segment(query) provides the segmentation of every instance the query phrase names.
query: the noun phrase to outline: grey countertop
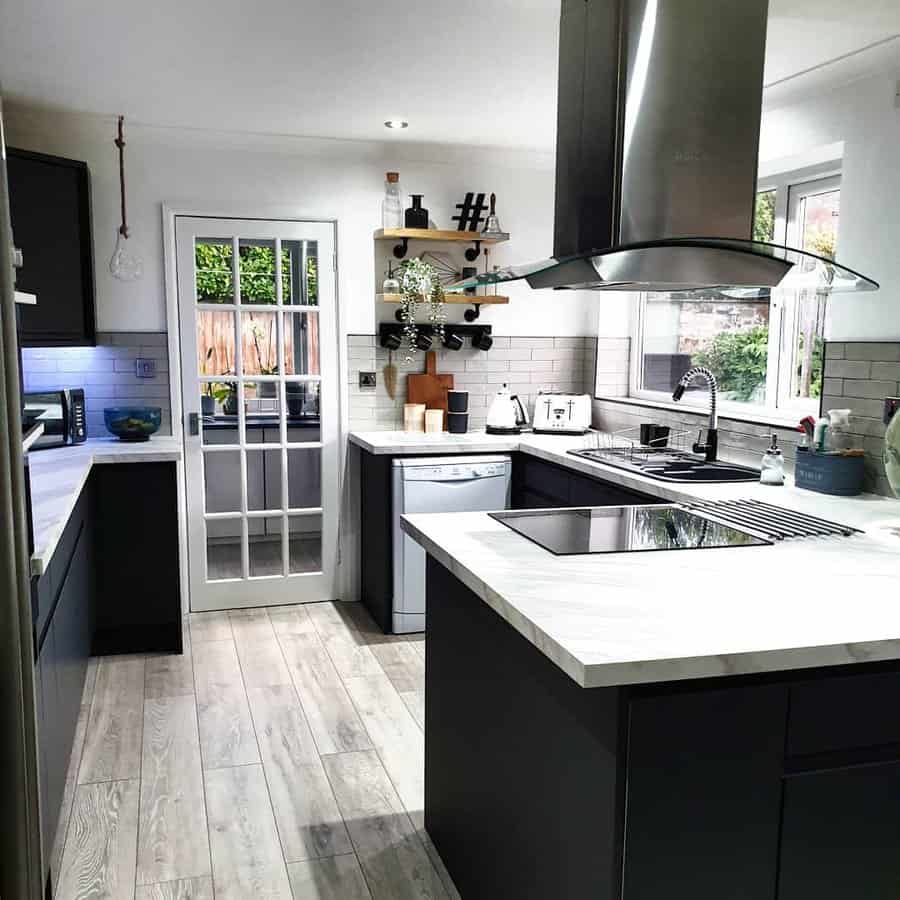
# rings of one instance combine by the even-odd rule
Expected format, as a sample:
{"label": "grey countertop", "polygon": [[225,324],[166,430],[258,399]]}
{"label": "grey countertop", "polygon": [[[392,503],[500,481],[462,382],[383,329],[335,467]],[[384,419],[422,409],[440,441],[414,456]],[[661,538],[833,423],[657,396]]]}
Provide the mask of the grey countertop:
{"label": "grey countertop", "polygon": [[34,541],[34,551],[31,561],[32,575],[40,575],[45,571],[93,465],[104,464],[122,464],[138,462],[176,461],[182,458],[182,444],[177,438],[158,435],[143,443],[126,443],[114,438],[90,439],[83,444],[33,451],[29,455]]}
{"label": "grey countertop", "polygon": [[354,443],[380,453],[522,452],[675,502],[696,499],[754,498],[862,528],[865,534],[787,541],[771,546],[679,552],[555,556],[481,512],[406,516],[403,528],[544,654],[584,687],[640,683],[782,670],[900,658],[900,605],[897,588],[900,563],[900,502],[872,495],[849,498],[830,497],[786,486],[778,489],[757,484],[694,485],[662,482],[568,455],[566,450],[584,445],[584,438],[527,435],[498,439],[481,434],[448,437],[369,432],[350,436]]}

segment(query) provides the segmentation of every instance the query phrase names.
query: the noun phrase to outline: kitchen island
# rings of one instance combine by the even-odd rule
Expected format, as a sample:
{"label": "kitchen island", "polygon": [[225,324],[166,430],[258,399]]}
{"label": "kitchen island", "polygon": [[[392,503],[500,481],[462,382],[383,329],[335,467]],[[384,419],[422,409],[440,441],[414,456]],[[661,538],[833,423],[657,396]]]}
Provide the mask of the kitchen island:
{"label": "kitchen island", "polygon": [[[890,897],[900,879],[900,611],[897,574],[900,537],[881,523],[897,518],[897,503],[877,498],[840,501],[786,488],[766,495],[767,500],[862,527],[865,534],[778,542],[774,545],[672,552],[556,556],[483,513],[410,516],[403,528],[428,551],[428,631],[426,677],[426,827],[465,900],[490,897],[697,898],[803,898]],[[759,485],[652,485],[657,494],[752,496]],[[603,477],[648,489],[608,468]]]}

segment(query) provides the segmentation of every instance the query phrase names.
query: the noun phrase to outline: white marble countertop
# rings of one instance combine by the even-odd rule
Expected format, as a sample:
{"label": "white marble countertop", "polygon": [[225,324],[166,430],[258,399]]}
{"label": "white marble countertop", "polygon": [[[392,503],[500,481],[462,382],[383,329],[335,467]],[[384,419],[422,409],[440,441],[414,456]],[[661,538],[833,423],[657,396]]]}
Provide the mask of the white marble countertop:
{"label": "white marble countertop", "polygon": [[176,461],[182,459],[182,446],[178,438],[167,436],[154,436],[149,441],[141,443],[122,442],[115,438],[88,439],[84,444],[33,451],[29,455],[29,463],[35,550],[31,560],[32,575],[41,575],[46,569],[93,465],[141,462]]}
{"label": "white marble countertop", "polygon": [[580,685],[590,687],[761,672],[900,658],[900,602],[897,588],[900,565],[900,501],[869,495],[852,498],[829,497],[788,486],[775,488],[752,483],[701,485],[662,482],[569,455],[566,450],[583,446],[585,438],[527,435],[515,438],[469,435],[464,446],[455,435],[450,443],[397,432],[365,433],[350,437],[355,443],[381,453],[509,452],[516,450],[675,502],[696,499],[756,498],[864,529],[866,533],[847,538],[817,538],[784,542],[771,546],[680,552],[555,556],[481,512],[405,516],[403,527],[439,561]]}
{"label": "white marble countertop", "polygon": [[490,435],[482,430],[463,434],[435,433],[419,433],[400,431],[353,431],[349,433],[349,441],[375,455],[410,453],[414,454],[435,452],[445,455],[453,453],[507,452],[518,451],[522,436],[518,435],[506,436]]}

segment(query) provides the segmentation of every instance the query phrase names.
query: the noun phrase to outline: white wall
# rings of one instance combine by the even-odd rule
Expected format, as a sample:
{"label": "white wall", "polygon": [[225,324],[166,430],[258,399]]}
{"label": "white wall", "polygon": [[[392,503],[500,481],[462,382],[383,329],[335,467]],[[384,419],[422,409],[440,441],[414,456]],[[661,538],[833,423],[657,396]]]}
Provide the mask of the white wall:
{"label": "white wall", "polygon": [[[344,333],[372,333],[376,327],[373,230],[380,226],[384,171],[397,168],[404,191],[423,193],[432,219],[441,227],[453,227],[450,217],[467,190],[496,192],[502,226],[512,234],[511,242],[494,249],[491,262],[499,265],[532,261],[549,255],[552,248],[554,171],[552,154],[452,147],[286,138],[257,138],[244,135],[126,126],[129,225],[135,247],[145,258],[145,276],[139,283],[116,282],[106,270],[118,225],[118,179],[113,119],[5,107],[8,144],[88,161],[91,170],[95,234],[98,330],[161,330],[165,328],[161,204],[202,212],[228,211],[248,215],[274,209],[285,215],[338,219],[340,301]],[[507,292],[514,298],[507,308],[483,309],[483,319],[503,335],[589,335],[595,326],[594,303],[590,296],[561,292],[534,293],[525,285],[511,285]]]}
{"label": "white wall", "polygon": [[900,109],[895,104],[898,77],[887,74],[860,80],[827,93],[763,113],[760,156],[762,168],[773,160],[800,155],[835,142],[844,142],[840,220],[837,257],[840,262],[881,282],[879,293],[836,296],[829,301],[827,336],[832,340],[900,340],[900,134]]}

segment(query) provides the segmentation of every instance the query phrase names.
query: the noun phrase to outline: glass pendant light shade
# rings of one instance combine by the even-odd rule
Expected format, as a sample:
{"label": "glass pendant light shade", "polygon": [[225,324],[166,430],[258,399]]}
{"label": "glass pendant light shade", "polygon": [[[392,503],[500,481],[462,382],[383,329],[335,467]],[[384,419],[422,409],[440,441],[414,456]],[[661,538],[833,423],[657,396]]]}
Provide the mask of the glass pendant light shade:
{"label": "glass pendant light shade", "polygon": [[118,231],[114,251],[109,263],[110,273],[119,280],[128,282],[140,279],[143,274],[143,260],[139,255],[131,253],[128,247],[128,239]]}

